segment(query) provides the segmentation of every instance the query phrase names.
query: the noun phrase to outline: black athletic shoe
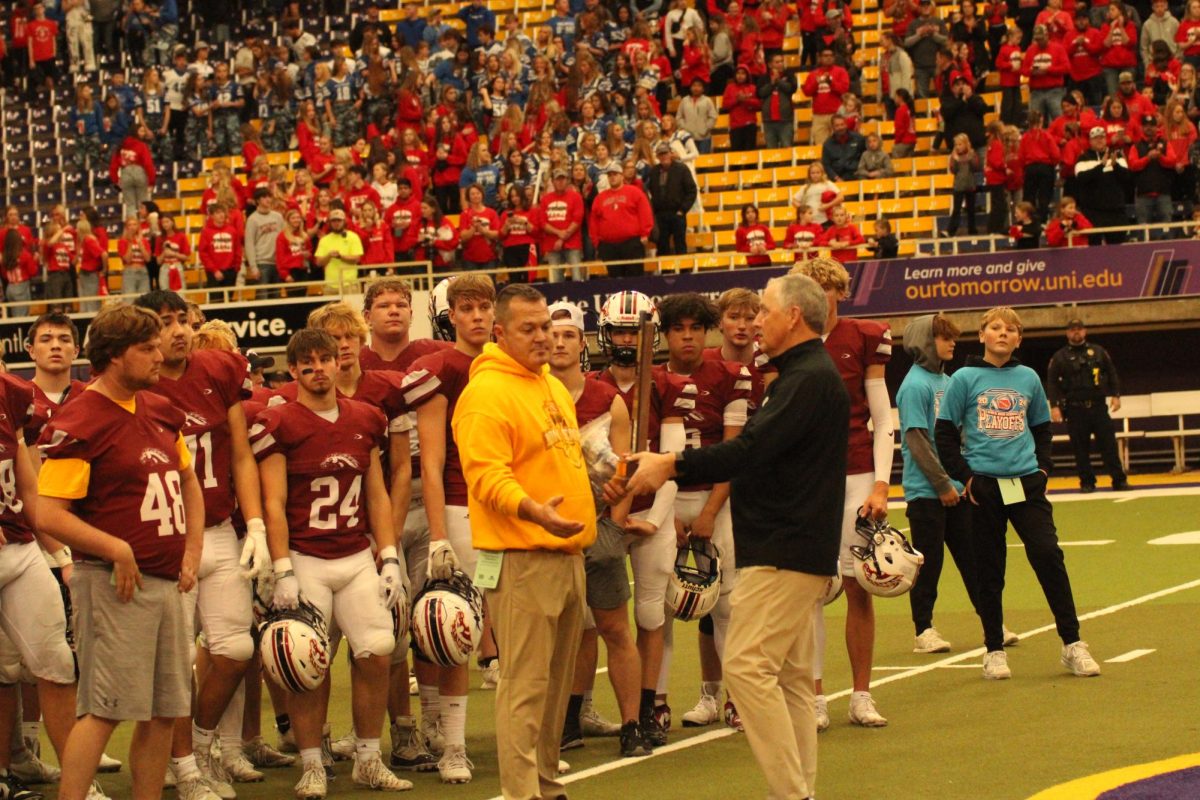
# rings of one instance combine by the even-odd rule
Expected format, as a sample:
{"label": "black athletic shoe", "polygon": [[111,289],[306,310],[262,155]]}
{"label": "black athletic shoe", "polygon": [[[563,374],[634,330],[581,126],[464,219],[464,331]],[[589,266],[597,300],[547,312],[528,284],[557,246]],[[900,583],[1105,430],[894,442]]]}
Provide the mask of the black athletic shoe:
{"label": "black athletic shoe", "polygon": [[664,746],[667,742],[667,733],[665,728],[660,725],[656,718],[655,712],[643,713],[639,721],[639,726],[644,742],[652,747],[659,747]]}
{"label": "black athletic shoe", "polygon": [[42,800],[43,794],[27,787],[12,775],[5,773],[0,776],[0,800]]}
{"label": "black athletic shoe", "polygon": [[1130,485],[1127,480],[1125,481],[1114,482],[1112,486],[1112,491],[1128,491],[1132,489],[1131,485]]}
{"label": "black athletic shoe", "polygon": [[564,728],[561,740],[560,747],[562,751],[585,747],[581,727],[578,718],[572,720],[569,719],[564,722]]}
{"label": "black athletic shoe", "polygon": [[1095,492],[1095,485],[1082,485],[1079,492],[1087,494]]}
{"label": "black athletic shoe", "polygon": [[636,722],[630,721],[622,725],[620,733],[620,753],[622,757],[638,757],[650,755],[652,751],[652,746],[643,735]]}

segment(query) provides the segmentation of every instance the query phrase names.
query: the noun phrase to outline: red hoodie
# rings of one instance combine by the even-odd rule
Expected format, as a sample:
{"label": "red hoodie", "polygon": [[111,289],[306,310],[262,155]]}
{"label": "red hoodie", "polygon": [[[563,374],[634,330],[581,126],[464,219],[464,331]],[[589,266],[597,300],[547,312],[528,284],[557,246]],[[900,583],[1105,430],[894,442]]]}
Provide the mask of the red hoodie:
{"label": "red hoodie", "polygon": [[[735,231],[736,252],[747,253],[746,265],[751,267],[764,266],[769,266],[771,262],[770,251],[775,249],[776,244],[769,228],[761,223],[747,226],[741,224]],[[751,254],[752,248],[756,245],[763,245],[768,252],[763,254]]]}
{"label": "red hoodie", "polygon": [[390,263],[394,256],[394,246],[392,234],[390,227],[380,220],[370,229],[354,225],[353,229],[358,235],[363,245],[363,255],[359,261],[360,265],[372,265]]}
{"label": "red hoodie", "polygon": [[201,264],[208,273],[223,272],[230,269],[236,270],[240,269],[242,258],[242,238],[233,224],[229,222],[218,228],[209,221],[202,230],[198,250]]}
{"label": "red hoodie", "polygon": [[1073,81],[1082,82],[1098,75],[1102,72],[1102,68],[1099,57],[1105,48],[1102,35],[1098,29],[1090,28],[1085,31],[1078,31],[1067,38],[1066,45],[1069,51],[1070,75]]}
{"label": "red hoodie", "polygon": [[569,227],[573,222],[576,226],[575,231],[563,240],[563,249],[578,250],[583,246],[581,229],[584,217],[584,203],[578,191],[570,188],[561,193],[551,191],[542,195],[539,205],[543,227],[542,252],[553,252],[558,241],[558,236],[544,226],[549,225],[560,231]]}
{"label": "red hoodie", "polygon": [[[755,84],[749,81],[743,84],[739,84],[735,81],[730,81],[727,86],[723,96],[722,109],[729,114],[729,128],[738,128],[756,124],[761,102],[757,95],[757,90]],[[840,105],[840,99],[835,106]]]}
{"label": "red hoodie", "polygon": [[1081,232],[1093,227],[1083,214],[1077,211],[1069,227],[1065,226],[1062,218],[1056,217],[1049,222],[1045,231],[1048,247],[1080,247],[1089,245],[1089,238]]}
{"label": "red hoodie", "polygon": [[137,137],[130,135],[123,140],[120,146],[113,151],[109,172],[111,183],[118,184],[121,169],[126,166],[140,166],[145,172],[149,186],[154,186],[156,175],[153,159],[147,145]]}
{"label": "red hoodie", "polygon": [[[397,199],[387,210],[384,215],[386,223],[391,230],[393,238],[394,255],[410,252],[416,247],[420,225],[421,209],[421,201],[419,195],[413,194],[406,200]],[[403,223],[403,227],[397,227],[397,223]]]}
{"label": "red hoodie", "polygon": [[1060,158],[1060,150],[1053,137],[1044,129],[1031,129],[1022,134],[1019,149],[1022,165],[1026,167],[1034,163],[1044,163],[1054,165],[1058,163]]}
{"label": "red hoodie", "polygon": [[610,188],[598,194],[593,203],[589,219],[589,234],[595,243],[618,243],[637,237],[648,237],[653,228],[654,222],[652,209],[644,191],[626,184],[618,188]]}
{"label": "red hoodie", "polygon": [[1000,49],[996,62],[1000,77],[1000,87],[1019,87],[1021,80],[1021,74],[1023,63],[1023,53],[1018,45],[1004,44]]}
{"label": "red hoodie", "polygon": [[80,271],[85,272],[103,272],[107,256],[106,246],[102,245],[99,237],[94,234],[83,239],[81,246],[81,256]]}
{"label": "red hoodie", "polygon": [[[1070,67],[1069,59],[1063,46],[1054,41],[1049,41],[1045,47],[1039,46],[1036,42],[1029,47],[1024,56],[1022,64],[1022,74],[1029,78],[1030,90],[1047,89],[1062,87]],[[1037,74],[1032,73],[1035,66],[1044,71]]]}
{"label": "red hoodie", "polygon": [[1003,185],[1007,178],[1007,171],[1003,140],[994,137],[988,144],[986,152],[984,175],[985,173],[985,184],[990,187]]}
{"label": "red hoodie", "polygon": [[840,106],[842,95],[849,91],[850,81],[847,71],[842,67],[835,65],[828,67],[820,67],[809,73],[802,86],[804,94],[811,98],[813,114],[827,115],[836,113]]}
{"label": "red hoodie", "polygon": [[847,242],[849,246],[831,250],[831,257],[843,263],[856,260],[858,253],[857,249],[858,245],[864,244],[865,240],[858,228],[852,222],[841,226],[834,225],[825,230],[824,234],[818,240],[818,245],[832,247],[831,243],[837,240]]}
{"label": "red hoodie", "polygon": [[467,238],[463,237],[462,233],[468,230],[476,230],[475,220],[480,219],[478,230],[490,230],[498,233],[500,229],[500,222],[498,214],[491,208],[485,207],[480,211],[476,211],[470,208],[464,208],[460,216],[459,233],[460,239],[465,239],[462,252],[463,260],[473,263],[482,264],[495,260],[496,256],[493,241],[480,233]]}
{"label": "red hoodie", "polygon": [[300,237],[298,241],[292,241],[281,231],[278,235],[275,243],[276,267],[281,279],[287,280],[293,270],[302,269],[311,257],[311,248],[307,237]]}

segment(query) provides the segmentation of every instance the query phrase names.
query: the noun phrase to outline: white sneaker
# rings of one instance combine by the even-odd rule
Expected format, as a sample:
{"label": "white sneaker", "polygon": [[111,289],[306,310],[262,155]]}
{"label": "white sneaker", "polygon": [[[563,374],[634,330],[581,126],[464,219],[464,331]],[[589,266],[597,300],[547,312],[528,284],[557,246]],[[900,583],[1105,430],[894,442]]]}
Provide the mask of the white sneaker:
{"label": "white sneaker", "polygon": [[1085,677],[1092,677],[1101,675],[1101,669],[1090,653],[1087,643],[1079,640],[1070,645],[1064,646],[1061,657],[1061,663],[1076,676]]}
{"label": "white sneaker", "polygon": [[866,727],[884,727],[888,724],[887,720],[878,712],[873,699],[870,695],[856,697],[852,695],[848,717],[851,723]]}
{"label": "white sneaker", "polygon": [[929,627],[916,636],[913,652],[923,654],[948,652],[952,649],[950,643],[941,636],[935,628]]}
{"label": "white sneaker", "polygon": [[168,763],[164,779],[164,789],[177,787],[177,779],[174,771]]}
{"label": "white sneaker", "polygon": [[292,766],[295,762],[295,757],[283,754],[268,744],[260,735],[243,744],[243,753],[252,765],[257,768],[280,768]]}
{"label": "white sneaker", "polygon": [[682,715],[682,723],[684,727],[702,727],[710,725],[721,719],[721,707],[717,698],[708,694],[704,694],[703,690],[695,706],[690,710]]}
{"label": "white sneaker", "polygon": [[498,659],[493,659],[487,666],[482,669],[483,679],[480,688],[484,690],[494,690],[497,688],[500,678],[499,664]]}
{"label": "white sneaker", "polygon": [[224,800],[236,800],[237,795],[232,785],[232,778],[219,760],[213,758],[210,752],[194,751],[195,761],[203,780],[214,793]]}
{"label": "white sneaker", "polygon": [[584,736],[591,737],[608,737],[620,735],[621,726],[603,718],[591,702],[585,702],[581,708],[580,715],[580,727]]}
{"label": "white sneaker", "polygon": [[419,723],[419,731],[424,741],[427,750],[434,755],[439,756],[443,754],[445,748],[443,735],[440,726],[440,720],[428,720],[423,716]]}
{"label": "white sneaker", "polygon": [[830,718],[828,710],[828,702],[825,695],[815,695],[814,710],[816,719],[817,733],[823,732],[830,727]]}
{"label": "white sneaker", "polygon": [[1019,635],[1004,626],[1003,629],[1003,643],[1005,647],[1010,647],[1019,643],[1020,639]]}
{"label": "white sneaker", "polygon": [[57,782],[61,776],[61,769],[44,762],[32,751],[28,749],[23,749],[19,756],[12,759],[9,769],[10,773],[24,784],[33,785]]}
{"label": "white sneaker", "polygon": [[1006,652],[1002,650],[986,652],[983,661],[983,678],[991,680],[1001,680],[1011,678],[1011,671],[1008,665]]}
{"label": "white sneaker", "polygon": [[245,783],[260,782],[264,780],[264,774],[255,768],[242,752],[237,752],[226,756],[222,754],[220,763],[235,783]]}
{"label": "white sneaker", "polygon": [[330,741],[330,749],[333,756],[336,761],[346,761],[351,760],[355,757],[356,747],[356,734],[352,728],[351,731],[338,739]]}
{"label": "white sneaker", "polygon": [[326,797],[327,783],[324,767],[315,765],[305,768],[301,777],[295,787],[295,796],[300,800],[322,800]]}
{"label": "white sneaker", "polygon": [[89,788],[84,800],[112,800],[109,796],[105,794],[103,790],[98,782],[94,782]]}
{"label": "white sneaker", "polygon": [[404,791],[412,789],[414,785],[409,781],[400,779],[385,767],[378,752],[369,757],[355,760],[352,772],[352,779],[355,785],[373,790]]}
{"label": "white sneaker", "polygon": [[563,775],[568,773],[571,769],[571,765],[567,762],[560,759],[557,766],[557,771],[558,775]]}
{"label": "white sneaker", "polygon": [[443,754],[438,763],[438,770],[443,783],[461,784],[471,782],[473,764],[467,756],[465,745],[446,745]]}
{"label": "white sneaker", "polygon": [[178,781],[176,785],[176,792],[178,800],[220,800],[218,795],[211,789],[200,775],[196,775],[185,780]]}
{"label": "white sneaker", "polygon": [[120,760],[113,758],[106,753],[102,753],[97,770],[99,773],[108,773],[117,772],[122,768],[122,763]]}

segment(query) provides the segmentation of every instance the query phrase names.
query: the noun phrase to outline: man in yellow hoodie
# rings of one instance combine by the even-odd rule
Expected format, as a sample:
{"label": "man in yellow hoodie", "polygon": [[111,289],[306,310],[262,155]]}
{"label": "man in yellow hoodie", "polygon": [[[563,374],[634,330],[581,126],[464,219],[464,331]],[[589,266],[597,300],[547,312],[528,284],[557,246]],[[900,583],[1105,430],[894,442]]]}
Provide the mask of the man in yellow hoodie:
{"label": "man in yellow hoodie", "polygon": [[504,798],[565,798],[565,790],[557,778],[560,739],[584,617],[585,595],[583,550],[596,539],[596,518],[571,394],[549,372],[548,363],[552,347],[550,314],[544,296],[531,286],[514,283],[499,293],[495,310],[495,344],[489,343],[470,368],[470,379],[455,408],[452,424],[468,489],[473,545],[481,551],[476,583],[487,590],[501,662],[496,702],[498,761]]}

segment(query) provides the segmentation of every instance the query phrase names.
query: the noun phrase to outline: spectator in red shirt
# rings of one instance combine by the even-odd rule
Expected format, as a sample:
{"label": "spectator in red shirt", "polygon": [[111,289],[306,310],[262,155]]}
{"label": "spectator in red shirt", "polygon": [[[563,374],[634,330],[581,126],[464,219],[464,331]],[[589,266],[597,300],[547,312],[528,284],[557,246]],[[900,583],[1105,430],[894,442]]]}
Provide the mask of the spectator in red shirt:
{"label": "spectator in red shirt", "polygon": [[150,290],[148,266],[152,255],[152,249],[148,239],[142,234],[140,222],[136,216],[131,216],[126,219],[123,233],[117,244],[122,266],[121,274],[122,282],[122,295],[140,295]]}
{"label": "spectator in red shirt", "polygon": [[834,208],[831,213],[832,225],[825,230],[818,242],[820,246],[829,247],[831,257],[844,264],[857,259],[858,246],[865,244],[865,239],[856,225],[850,221],[849,215],[844,206],[840,205]]}
{"label": "spectator in red shirt", "polygon": [[364,252],[358,263],[362,267],[375,267],[366,271],[374,277],[382,272],[376,265],[390,264],[394,256],[394,243],[390,227],[381,219],[378,208],[373,201],[366,201],[360,205],[356,225],[352,228],[360,238]]}
{"label": "spectator in red shirt", "polygon": [[385,211],[384,218],[392,233],[394,252],[394,259],[398,262],[408,262],[418,260],[416,256],[418,234],[420,227],[420,199],[413,193],[411,181],[406,178],[401,178],[396,181],[396,201]]}
{"label": "spectator in red shirt", "polygon": [[[29,280],[39,272],[36,259],[28,250],[19,232],[11,228],[6,228],[4,233],[1,268],[4,283],[5,299],[9,302],[28,302],[31,298]],[[11,312],[12,316],[26,316],[27,306],[12,306]]]}
{"label": "spectator in red shirt", "polygon": [[996,60],[996,66],[1000,76],[1001,98],[1000,119],[1007,125],[1016,125],[1022,115],[1024,105],[1021,94],[1021,86],[1023,59],[1023,51],[1021,47],[1022,34],[1019,28],[1010,28],[1005,35],[1005,42],[1000,46]]}
{"label": "spectator in red shirt", "polygon": [[[500,232],[501,262],[504,267],[516,268],[537,264],[536,243],[540,227],[540,216],[537,208],[531,208],[524,189],[512,185],[507,192],[507,209],[500,217]],[[507,276],[510,280],[522,281],[528,277],[528,272],[514,272]]]}
{"label": "spectator in red shirt", "polygon": [[1178,87],[1181,66],[1181,62],[1173,57],[1170,49],[1170,45],[1164,41],[1157,40],[1151,44],[1151,60],[1145,65],[1144,80],[1145,86],[1151,89],[1151,101],[1161,108]]}
{"label": "spectator in red shirt", "polygon": [[159,265],[159,284],[160,288],[178,292],[187,287],[186,273],[192,252],[189,238],[186,233],[178,230],[174,218],[169,215],[164,215],[160,218],[161,234],[155,239],[154,246],[155,257]]}
{"label": "spectator in red shirt", "polygon": [[[101,227],[98,234],[86,215],[81,215],[76,225],[80,251],[78,277],[79,294],[83,297],[97,297],[100,293],[100,279],[106,271],[108,255],[107,250],[107,238]],[[100,302],[96,300],[81,302],[80,310],[86,312],[94,312],[99,310]]]}
{"label": "spectator in red shirt", "polygon": [[816,247],[817,241],[823,234],[822,226],[814,221],[814,210],[806,204],[798,204],[796,208],[795,221],[786,228],[783,244],[784,249],[794,252],[794,262],[815,258],[818,254]]}
{"label": "spectator in red shirt", "polygon": [[741,211],[741,222],[735,230],[736,252],[747,254],[746,265],[750,267],[771,266],[770,251],[775,249],[776,245],[769,227],[759,222],[759,211],[755,204],[746,204]]}
{"label": "spectator in red shirt", "polygon": [[773,55],[783,55],[784,39],[786,34],[787,22],[791,14],[791,9],[780,0],[764,0],[755,12],[755,18],[759,26],[765,62],[769,63]]}
{"label": "spectator in red shirt", "polygon": [[150,200],[151,190],[155,183],[155,165],[147,142],[152,139],[152,132],[144,125],[138,125],[136,134],[129,134],[113,152],[109,167],[110,180],[121,189],[123,208],[126,217],[136,214],[141,203]]}
{"label": "spectator in red shirt", "polygon": [[1108,94],[1113,95],[1118,91],[1119,77],[1124,71],[1134,69],[1137,65],[1137,31],[1132,22],[1128,21],[1123,10],[1119,6],[1109,4],[1108,23],[1101,27],[1100,33],[1104,43],[1105,49],[1100,56],[1100,62],[1104,70],[1104,77]]}
{"label": "spectator in red shirt", "polygon": [[1062,45],[1066,46],[1074,31],[1074,22],[1071,14],[1064,10],[1063,0],[1047,0],[1047,5],[1036,17],[1035,24],[1046,26],[1050,39]]}
{"label": "spectator in red shirt", "polygon": [[1130,115],[1135,119],[1151,114],[1157,114],[1158,110],[1153,101],[1141,92],[1135,80],[1134,72],[1130,70],[1119,72],[1117,91],[1109,96],[1119,99],[1128,110]]}
{"label": "spectator in red shirt", "polygon": [[28,85],[28,95],[31,102],[35,100],[39,89],[52,92],[60,77],[57,59],[57,41],[59,26],[57,22],[46,18],[46,10],[44,4],[39,2],[33,6],[33,17],[26,25],[28,41],[28,62],[30,70]]}
{"label": "spectator in red shirt", "polygon": [[722,109],[729,114],[730,138],[731,149],[735,151],[750,151],[757,148],[758,123],[758,112],[761,107],[761,102],[757,95],[757,87],[749,80],[750,74],[746,65],[738,64],[733,82],[727,85],[722,101]]}
{"label": "spectator in red shirt", "polygon": [[1004,124],[997,119],[987,125],[988,141],[984,163],[984,178],[989,197],[989,211],[987,221],[987,233],[992,234],[1001,234],[1008,230],[1008,202],[1006,188],[1008,175],[1004,136]]}
{"label": "spectator in red shirt", "polygon": [[1083,103],[1080,90],[1073,90],[1065,95],[1061,102],[1062,114],[1049,126],[1048,130],[1061,147],[1067,139],[1066,126],[1073,122],[1081,129],[1088,130],[1096,124],[1097,118],[1090,108]]}
{"label": "spectator in red shirt", "polygon": [[1070,64],[1066,51],[1061,44],[1051,41],[1046,25],[1035,25],[1032,44],[1025,53],[1022,64],[1022,73],[1029,79],[1030,97],[1030,112],[1039,111],[1045,121],[1052,121],[1061,113],[1061,100],[1065,91],[1064,87]]}
{"label": "spectator in red shirt", "polygon": [[477,184],[472,184],[464,190],[466,205],[460,216],[459,225],[459,238],[462,245],[462,258],[465,268],[480,270],[492,269],[497,266],[496,243],[500,235],[500,222],[497,212],[484,204],[484,189]]}
{"label": "spectator in red shirt", "polygon": [[276,238],[276,267],[283,282],[303,282],[315,279],[311,273],[312,254],[311,242],[304,226],[303,216],[297,208],[291,208],[285,214],[285,226]]}
{"label": "spectator in red shirt", "polygon": [[1070,63],[1070,76],[1072,84],[1076,89],[1082,92],[1087,105],[1099,105],[1105,93],[1105,87],[1100,57],[1105,49],[1103,37],[1099,29],[1092,27],[1086,6],[1081,5],[1076,8],[1074,32],[1067,36],[1064,45],[1067,49]]}
{"label": "spectator in red shirt", "polygon": [[[542,229],[541,253],[549,266],[550,282],[562,281],[565,273],[561,267],[565,264],[570,265],[573,279],[578,281],[586,279],[586,272],[581,266],[583,244],[582,231],[584,220],[584,199],[571,185],[569,172],[563,167],[554,167],[552,175],[552,190],[541,195],[539,206]],[[619,167],[619,163],[614,158],[614,163]]]}
{"label": "spectator in red shirt", "polygon": [[205,271],[208,285],[230,287],[235,285],[238,272],[241,266],[243,245],[241,233],[229,219],[228,210],[224,204],[217,202],[210,207],[208,220],[202,230],[198,247],[200,261]]}
{"label": "spectator in red shirt", "polygon": [[[599,259],[608,263],[608,276],[613,277],[636,277],[644,274],[644,264],[636,260],[644,258],[646,245],[654,223],[652,208],[644,191],[627,183],[622,165],[614,159],[609,165],[607,175],[609,187],[594,198],[589,219],[589,233],[596,246]],[[635,263],[610,263],[633,260]]]}
{"label": "spectator in red shirt", "polygon": [[435,270],[445,270],[453,267],[455,254],[460,241],[457,229],[443,214],[435,199],[427,195],[421,202],[420,230],[418,234],[418,247],[422,258],[431,262]]}
{"label": "spectator in red shirt", "polygon": [[1178,26],[1174,39],[1181,46],[1183,58],[1194,65],[1200,64],[1200,0],[1189,0],[1186,5],[1186,11]]}
{"label": "spectator in red shirt", "polygon": [[1065,196],[1060,199],[1056,216],[1050,221],[1045,230],[1046,239],[1048,247],[1080,247],[1089,245],[1089,238],[1083,232],[1093,227],[1084,215],[1077,210],[1075,200],[1071,197]]}
{"label": "spectator in red shirt", "polygon": [[842,95],[850,90],[850,76],[844,68],[834,63],[834,52],[832,47],[821,47],[817,68],[808,74],[802,87],[805,95],[812,99],[812,121],[810,133],[810,145],[821,145],[832,134],[832,119],[842,104]]}
{"label": "spectator in red shirt", "polygon": [[1103,105],[1098,125],[1105,130],[1106,145],[1123,149],[1143,138],[1140,120],[1142,116],[1152,116],[1156,110],[1144,115],[1136,114],[1134,108],[1126,105],[1120,97],[1109,97]]}
{"label": "spectator in red shirt", "polygon": [[1040,220],[1047,218],[1055,181],[1055,171],[1060,159],[1060,150],[1054,139],[1043,126],[1043,118],[1040,112],[1031,111],[1029,115],[1029,128],[1022,136],[1019,148],[1021,165],[1024,171],[1024,198],[1033,203]]}
{"label": "spectator in red shirt", "polygon": [[699,80],[707,85],[711,79],[711,64],[712,58],[707,44],[704,39],[695,28],[688,28],[685,32],[680,73],[678,82],[680,89],[679,93],[681,97],[695,80]]}
{"label": "spectator in red shirt", "polygon": [[896,108],[893,124],[893,149],[891,153],[891,158],[901,158],[911,156],[918,140],[917,139],[913,116],[915,112],[915,103],[909,90],[901,88],[895,90]]}

